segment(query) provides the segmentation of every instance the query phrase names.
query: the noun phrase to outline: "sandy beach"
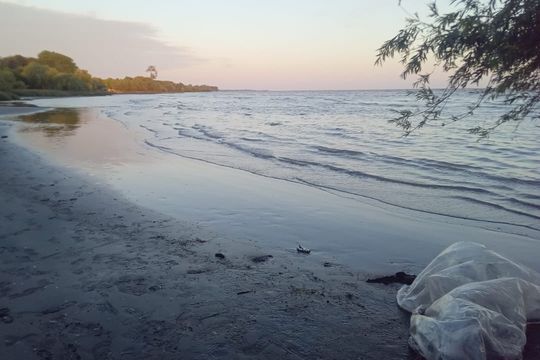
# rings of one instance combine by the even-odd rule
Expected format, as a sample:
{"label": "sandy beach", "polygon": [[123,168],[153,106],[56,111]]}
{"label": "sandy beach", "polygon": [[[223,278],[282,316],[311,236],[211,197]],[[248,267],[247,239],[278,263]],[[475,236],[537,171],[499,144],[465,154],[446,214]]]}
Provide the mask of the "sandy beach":
{"label": "sandy beach", "polygon": [[[242,251],[237,253],[234,246],[224,249],[223,238],[192,222],[183,221],[134,204],[112,189],[75,170],[53,164],[42,156],[10,140],[11,123],[1,122],[0,161],[2,165],[0,195],[3,205],[0,210],[0,306],[2,315],[0,325],[0,351],[5,359],[208,359],[213,358],[256,359],[416,359],[407,346],[409,315],[396,306],[395,294],[400,285],[366,284],[369,274],[351,269],[344,265],[266,248],[255,244],[242,244]],[[529,333],[530,344],[524,358],[535,359],[540,352],[538,331]],[[223,252],[224,258],[215,256]]]}
{"label": "sandy beach", "polygon": [[[215,257],[214,246],[197,227],[133,205],[109,189],[95,185],[70,170],[53,166],[44,159],[2,138],[0,155],[2,164],[0,196],[2,200],[0,246],[0,301],[2,312],[0,351],[3,359],[132,359],[285,358],[289,359],[312,358],[408,358],[407,340],[408,316],[397,308],[394,297],[397,286],[367,285],[362,275],[333,264],[318,264],[316,268],[293,257],[275,256],[259,263],[253,262],[253,257],[273,254],[254,249],[251,256],[239,257],[229,253],[224,260]],[[3,137],[9,127],[2,123],[1,129]]]}
{"label": "sandy beach", "polygon": [[201,360],[212,359],[349,360],[540,360],[540,41],[540,0],[352,1],[168,1],[156,5],[147,2],[0,0],[0,143],[0,360]]}

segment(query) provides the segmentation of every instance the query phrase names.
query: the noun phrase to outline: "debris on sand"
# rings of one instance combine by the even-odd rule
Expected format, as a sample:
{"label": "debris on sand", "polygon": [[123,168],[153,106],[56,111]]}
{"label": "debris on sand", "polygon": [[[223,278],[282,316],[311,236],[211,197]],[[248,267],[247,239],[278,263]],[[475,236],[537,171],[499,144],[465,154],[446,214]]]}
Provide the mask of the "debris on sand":
{"label": "debris on sand", "polygon": [[254,292],[251,290],[247,290],[249,291],[243,291],[237,292],[237,295],[242,295]]}
{"label": "debris on sand", "polygon": [[404,272],[398,272],[393,275],[381,277],[367,280],[368,283],[381,283],[387,285],[393,283],[398,283],[402,284],[411,285],[415,279],[417,277],[414,275],[408,274]]}
{"label": "debris on sand", "polygon": [[260,256],[256,256],[251,258],[251,261],[255,263],[260,263],[265,262],[274,257],[271,255],[262,255]]}
{"label": "debris on sand", "polygon": [[198,274],[202,274],[208,272],[208,269],[200,268],[202,269],[191,269],[187,270],[187,274],[194,275]]}
{"label": "debris on sand", "polygon": [[311,250],[307,248],[301,247],[303,246],[299,244],[296,250],[297,250],[297,252],[306,254],[310,254],[311,252]]}
{"label": "debris on sand", "polygon": [[0,311],[0,321],[1,321],[7,324],[7,323],[11,323],[13,322],[13,318],[10,314],[10,309],[8,308],[1,308]]}

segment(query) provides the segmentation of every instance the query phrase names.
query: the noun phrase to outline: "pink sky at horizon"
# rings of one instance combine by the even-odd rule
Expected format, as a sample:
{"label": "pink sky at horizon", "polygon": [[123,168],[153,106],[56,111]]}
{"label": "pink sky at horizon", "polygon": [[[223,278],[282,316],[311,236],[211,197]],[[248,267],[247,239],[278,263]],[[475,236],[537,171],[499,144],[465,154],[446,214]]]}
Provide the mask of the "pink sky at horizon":
{"label": "pink sky at horizon", "polygon": [[[402,27],[407,13],[394,1],[347,0],[327,1],[321,0],[288,2],[284,0],[264,1],[234,0],[227,2],[207,0],[159,1],[150,6],[147,2],[138,0],[109,2],[101,0],[86,3],[64,0],[16,0],[0,3],[0,33],[10,37],[0,42],[0,57],[19,53],[26,56],[34,56],[44,48],[72,56],[79,65],[99,77],[118,77],[144,75],[146,66],[152,64],[159,70],[159,78],[187,83],[216,85],[223,89],[292,90],[314,90],[381,89],[410,88],[413,79],[405,81],[400,78],[401,66],[393,60],[380,67],[374,66],[376,49]],[[415,11],[425,8],[426,0],[403,0],[404,5]],[[434,86],[443,86],[446,77],[442,73],[435,78]]]}

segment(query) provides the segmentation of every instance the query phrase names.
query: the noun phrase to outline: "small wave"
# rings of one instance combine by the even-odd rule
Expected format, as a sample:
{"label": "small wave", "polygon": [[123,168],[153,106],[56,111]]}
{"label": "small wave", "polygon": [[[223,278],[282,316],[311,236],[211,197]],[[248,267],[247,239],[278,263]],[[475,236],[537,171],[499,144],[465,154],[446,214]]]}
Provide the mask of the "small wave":
{"label": "small wave", "polygon": [[177,155],[179,155],[170,148],[165,146],[154,144],[147,140],[144,140],[144,143],[149,146],[156,149],[170,153]]}
{"label": "small wave", "polygon": [[266,141],[266,140],[258,138],[241,137],[239,138],[242,140],[252,142],[262,142]]}
{"label": "small wave", "polygon": [[196,124],[191,127],[204,135],[205,136],[212,139],[222,139],[224,138],[224,134],[209,127],[203,125],[197,124]]}
{"label": "small wave", "polygon": [[316,165],[315,163],[303,160],[294,159],[286,157],[280,157],[276,159],[282,162],[298,166],[303,166],[303,167],[307,166],[311,166]]}
{"label": "small wave", "polygon": [[312,148],[314,148],[318,151],[333,154],[343,154],[345,155],[356,156],[360,155],[363,156],[367,154],[361,151],[334,148],[322,146],[315,146]]}
{"label": "small wave", "polygon": [[206,138],[202,135],[198,133],[194,133],[191,129],[181,128],[173,128],[178,131],[178,135],[182,137],[197,139],[199,140],[212,141]]}
{"label": "small wave", "polygon": [[518,205],[531,208],[536,210],[540,210],[540,204],[533,203],[526,201],[514,198],[515,197],[508,197],[510,198],[506,198],[505,201]]}
{"label": "small wave", "polygon": [[324,185],[315,183],[298,178],[294,179],[300,183],[324,190],[330,190],[335,192],[348,194],[374,200],[384,204],[397,207],[402,209],[416,211],[424,213],[443,216],[452,218],[475,221],[494,224],[508,225],[525,228],[536,231],[540,231],[540,228],[526,224],[515,223],[506,221],[500,221],[473,217],[428,210],[417,207],[399,204],[384,200],[377,197],[342,189],[328,185]]}
{"label": "small wave", "polygon": [[286,157],[279,157],[278,160],[292,164],[302,166],[308,166],[321,167],[334,172],[340,173],[359,178],[367,178],[379,181],[416,187],[430,189],[437,189],[453,191],[460,191],[498,196],[495,192],[478,187],[458,185],[450,185],[430,183],[424,183],[386,177],[357,170],[349,169],[334,165],[305,160],[294,159]]}
{"label": "small wave", "polygon": [[473,161],[480,164],[487,164],[494,165],[497,167],[502,168],[506,168],[515,167],[513,166],[515,165],[504,162],[495,160],[496,159],[486,157],[478,156],[472,158]]}
{"label": "small wave", "polygon": [[474,193],[495,195],[499,195],[491,191],[481,188],[456,185],[448,185],[428,183],[423,183],[387,177],[380,175],[372,174],[356,170],[349,169],[329,164],[326,164],[311,162],[311,165],[320,167],[337,172],[360,178],[368,178],[384,182],[405,185],[421,188],[432,189],[437,189],[455,191],[460,191]]}
{"label": "small wave", "polygon": [[479,179],[486,179],[494,181],[497,185],[492,185],[504,189],[512,189],[515,184],[519,184],[529,186],[540,186],[540,180],[511,177],[507,177],[486,172],[482,167],[466,164],[445,162],[440,160],[422,158],[414,159],[407,159],[400,157],[390,155],[373,153],[364,153],[364,155],[370,155],[382,161],[396,165],[411,167],[411,166],[430,171],[435,170],[439,170],[445,172],[445,173],[449,171],[454,172],[459,176],[466,175],[469,180],[472,177]]}
{"label": "small wave", "polygon": [[139,126],[144,129],[148,131],[153,133],[153,134],[157,136],[159,133],[158,131],[148,127],[141,124]]}
{"label": "small wave", "polygon": [[521,193],[523,194],[519,194],[523,197],[528,198],[526,199],[536,200],[540,200],[540,195],[538,195],[530,193]]}
{"label": "small wave", "polygon": [[499,195],[491,191],[481,188],[458,185],[449,185],[429,183],[424,183],[398,179],[383,176],[341,167],[334,165],[305,160],[294,159],[286,157],[278,157],[277,160],[283,161],[292,164],[303,166],[307,166],[320,167],[338,173],[340,173],[359,178],[366,178],[384,182],[429,189],[436,189],[454,191],[459,191],[482,194],[487,194],[497,196]]}
{"label": "small wave", "polygon": [[222,143],[232,148],[256,157],[266,159],[270,159],[275,158],[271,150],[266,149],[262,148],[258,148],[250,147],[232,142],[225,142],[225,141]]}
{"label": "small wave", "polygon": [[536,220],[540,220],[540,216],[525,212],[514,209],[509,208],[502,205],[490,202],[483,200],[473,198],[464,196],[451,196],[451,198],[458,199],[485,206],[500,210],[503,210],[507,212],[522,216],[528,217]]}

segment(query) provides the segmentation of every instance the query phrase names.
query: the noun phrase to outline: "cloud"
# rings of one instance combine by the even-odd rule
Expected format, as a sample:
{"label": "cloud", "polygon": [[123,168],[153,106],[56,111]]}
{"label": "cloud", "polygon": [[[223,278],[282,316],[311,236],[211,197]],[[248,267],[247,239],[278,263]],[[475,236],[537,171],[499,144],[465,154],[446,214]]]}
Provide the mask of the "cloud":
{"label": "cloud", "polygon": [[193,54],[189,48],[170,45],[158,39],[158,30],[150,25],[142,23],[99,19],[91,16],[78,15],[12,4],[0,3],[0,56],[19,54],[27,56],[36,56],[38,52],[45,49],[60,52],[73,58],[80,67],[88,70],[94,75],[104,77],[122,77],[126,75],[143,75],[147,66],[151,64],[162,70],[169,71],[186,67],[204,61]]}

